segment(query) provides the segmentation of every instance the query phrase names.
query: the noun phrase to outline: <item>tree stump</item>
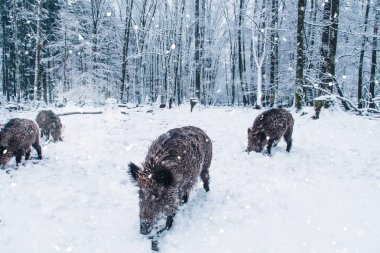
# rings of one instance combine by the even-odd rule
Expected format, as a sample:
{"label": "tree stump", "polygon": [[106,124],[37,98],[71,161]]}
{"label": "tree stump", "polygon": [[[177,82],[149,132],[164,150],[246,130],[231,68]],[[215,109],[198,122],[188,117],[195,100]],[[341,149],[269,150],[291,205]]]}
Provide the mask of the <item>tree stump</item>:
{"label": "tree stump", "polygon": [[172,108],[173,98],[170,98],[169,101],[169,109],[171,109]]}
{"label": "tree stump", "polygon": [[327,109],[331,107],[334,103],[334,99],[332,97],[328,96],[320,96],[322,97],[318,97],[313,100],[313,104],[315,112],[315,114],[312,118],[316,120],[317,119],[319,119],[320,113],[322,109],[323,108]]}
{"label": "tree stump", "polygon": [[197,104],[198,100],[199,99],[193,98],[190,99],[191,112],[192,112],[195,105]]}

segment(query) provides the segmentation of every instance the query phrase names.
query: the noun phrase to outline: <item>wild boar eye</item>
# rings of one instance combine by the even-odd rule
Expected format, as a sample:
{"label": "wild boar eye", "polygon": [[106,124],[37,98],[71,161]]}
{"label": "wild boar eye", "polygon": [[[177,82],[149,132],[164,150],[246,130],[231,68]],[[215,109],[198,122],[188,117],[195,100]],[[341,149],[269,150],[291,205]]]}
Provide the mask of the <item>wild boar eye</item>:
{"label": "wild boar eye", "polygon": [[2,153],[4,156],[7,152],[7,149],[4,149]]}

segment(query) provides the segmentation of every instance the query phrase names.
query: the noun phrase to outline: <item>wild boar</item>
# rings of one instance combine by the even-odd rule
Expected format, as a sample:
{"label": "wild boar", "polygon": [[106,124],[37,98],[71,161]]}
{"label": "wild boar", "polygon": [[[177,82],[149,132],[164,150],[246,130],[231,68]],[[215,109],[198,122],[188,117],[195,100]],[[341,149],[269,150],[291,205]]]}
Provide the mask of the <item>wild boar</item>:
{"label": "wild boar", "polygon": [[42,159],[41,147],[39,143],[39,129],[36,123],[30,120],[26,119],[15,118],[8,121],[4,126],[0,133],[0,166],[6,165],[11,159],[14,155],[16,158],[16,165],[18,165],[21,161],[22,156],[25,156],[25,160],[29,160],[31,151],[31,145],[37,151],[39,159]]}
{"label": "wild boar", "polygon": [[[209,169],[212,157],[212,144],[210,139],[203,130],[192,126],[175,128],[160,136],[152,144],[141,168],[131,162],[129,165],[129,173],[133,182],[137,182],[139,188],[140,208],[140,233],[144,235],[153,234],[149,239],[153,239],[152,244],[152,250],[158,250],[157,239],[162,232],[171,228],[174,217],[179,206],[188,201],[190,192],[196,183],[199,176],[203,182],[203,186],[206,192],[210,191],[209,182]],[[161,222],[166,220],[166,224],[160,227]]]}
{"label": "wild boar", "polygon": [[59,140],[60,141],[62,141],[61,135],[62,133],[62,125],[59,116],[54,113],[53,111],[49,110],[43,110],[38,113],[38,114],[36,118],[36,122],[37,122],[41,130],[41,136],[42,138],[44,134],[46,138],[46,140],[49,140],[50,134],[53,138],[54,143],[55,142]]}
{"label": "wild boar", "polygon": [[292,116],[287,110],[283,109],[270,109],[258,115],[254,121],[252,128],[248,128],[248,142],[247,151],[248,153],[252,151],[259,152],[263,150],[265,145],[267,145],[267,153],[271,156],[271,150],[272,146],[276,146],[280,140],[282,135],[287,143],[286,151],[290,152],[292,145],[292,134],[293,130],[294,120]]}

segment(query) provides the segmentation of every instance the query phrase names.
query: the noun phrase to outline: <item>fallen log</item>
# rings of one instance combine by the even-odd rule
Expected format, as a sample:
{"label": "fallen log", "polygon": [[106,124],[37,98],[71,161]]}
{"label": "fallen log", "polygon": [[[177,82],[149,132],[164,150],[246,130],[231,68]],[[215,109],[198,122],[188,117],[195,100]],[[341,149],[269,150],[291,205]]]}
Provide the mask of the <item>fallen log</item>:
{"label": "fallen log", "polygon": [[94,114],[103,114],[103,112],[99,111],[97,112],[73,112],[61,113],[57,115],[60,116],[65,116],[79,114],[84,115],[91,114],[89,115]]}

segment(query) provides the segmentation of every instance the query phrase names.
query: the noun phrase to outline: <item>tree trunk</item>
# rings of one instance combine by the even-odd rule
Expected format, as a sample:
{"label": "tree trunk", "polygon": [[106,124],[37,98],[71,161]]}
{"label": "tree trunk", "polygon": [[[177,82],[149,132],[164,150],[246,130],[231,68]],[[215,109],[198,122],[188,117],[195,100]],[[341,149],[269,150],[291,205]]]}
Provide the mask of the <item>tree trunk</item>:
{"label": "tree trunk", "polygon": [[34,100],[40,100],[41,98],[41,92],[40,77],[40,73],[41,53],[41,23],[42,7],[41,0],[37,0],[37,15],[36,36],[36,49],[35,60],[34,81]]}
{"label": "tree trunk", "polygon": [[47,72],[45,68],[42,68],[42,78],[43,88],[42,86],[43,90],[43,99],[46,104],[48,104],[48,98],[47,94],[48,90],[48,83]]}
{"label": "tree trunk", "polygon": [[195,58],[194,56],[195,64],[195,96],[200,102],[201,100],[200,94],[201,84],[201,43],[202,37],[201,39],[200,22],[200,11],[201,7],[200,4],[200,0],[195,0]]}
{"label": "tree trunk", "polygon": [[325,25],[323,29],[322,36],[322,43],[320,52],[320,56],[321,60],[319,69],[320,85],[321,88],[324,89],[328,88],[333,93],[333,87],[335,83],[335,60],[337,44],[338,30],[339,6],[339,0],[332,0],[325,3],[323,14],[323,22]]}
{"label": "tree trunk", "polygon": [[244,45],[242,32],[243,28],[243,22],[244,24],[243,16],[244,4],[244,0],[240,0],[239,10],[238,19],[238,59],[239,73],[240,83],[243,95],[243,106],[247,106],[249,102],[248,95],[248,88],[244,79],[245,69],[244,65],[245,59]]}
{"label": "tree trunk", "polygon": [[278,60],[279,52],[279,44],[278,36],[279,38],[278,31],[278,19],[279,13],[278,9],[279,7],[278,0],[272,0],[272,13],[273,13],[271,18],[271,34],[270,39],[273,44],[272,43],[272,48],[270,54],[270,107],[273,107],[277,105],[278,83],[278,72],[279,58]]}
{"label": "tree trunk", "polygon": [[296,72],[295,95],[295,106],[298,111],[302,109],[304,100],[303,86],[304,84],[304,49],[305,51],[304,44],[304,38],[305,28],[304,24],[306,4],[307,0],[298,0],[298,10],[297,33],[297,49]]}
{"label": "tree trunk", "polygon": [[7,8],[6,1],[2,1],[2,10],[1,14],[2,18],[2,33],[3,37],[2,54],[2,71],[3,77],[2,75],[3,89],[3,95],[6,95],[8,103],[10,100],[10,92],[9,87],[10,89],[9,80],[9,68],[8,70],[9,64],[8,59],[9,49],[8,40],[7,25],[9,21],[8,19],[7,12]]}
{"label": "tree trunk", "polygon": [[262,79],[263,74],[262,71],[262,65],[258,65],[257,72],[257,99],[256,103],[259,108],[263,107],[262,106],[262,94],[263,96],[262,88],[263,84]]}
{"label": "tree trunk", "polygon": [[[377,72],[376,74],[378,66],[377,60],[378,34],[378,28],[380,21],[380,0],[376,0],[375,9],[375,16],[373,32],[372,44],[371,63],[370,84],[370,86],[369,91],[372,99],[376,97],[375,90]],[[375,108],[376,106],[373,101],[369,104],[370,108]]]}
{"label": "tree trunk", "polygon": [[177,105],[180,105],[181,101],[181,65],[182,57],[181,59],[182,53],[182,37],[183,23],[186,0],[182,0],[181,3],[181,7],[180,16],[179,18],[180,22],[179,27],[178,27],[176,36],[177,38],[176,40],[177,42],[175,46],[177,51],[176,56],[176,63],[174,67],[175,68],[174,73],[174,82],[176,97],[176,101]]}
{"label": "tree trunk", "polygon": [[[317,52],[316,51],[315,49],[316,39],[317,30],[314,25],[311,25],[317,23],[317,15],[319,8],[317,4],[318,0],[311,0],[310,6],[310,16],[312,24],[309,25],[308,30],[308,32],[306,38],[308,38],[309,42],[307,48],[308,52],[307,50],[308,59],[304,59],[308,66],[304,66],[308,69],[306,71],[310,73],[316,70],[316,66],[315,62],[316,62],[315,56]],[[312,106],[313,104],[313,100],[315,96],[315,90],[311,88],[306,88],[305,86],[304,91],[305,97],[305,101],[307,106]]]}
{"label": "tree trunk", "polygon": [[205,69],[206,67],[206,63],[204,55],[205,53],[205,42],[206,38],[205,31],[205,10],[206,0],[200,0],[200,38],[201,36],[200,45],[201,50],[200,52],[201,72],[201,91],[200,89],[201,95],[200,93],[201,99],[201,103],[205,105],[207,104],[206,98],[207,94],[206,84],[207,80],[207,74]]}
{"label": "tree trunk", "polygon": [[236,49],[235,44],[236,44],[234,39],[231,33],[231,31],[229,31],[230,50],[230,64],[231,82],[231,105],[235,105],[235,98],[236,94],[235,89],[235,72],[236,67],[235,47]]}
{"label": "tree trunk", "polygon": [[225,62],[224,65],[225,65],[224,70],[225,68],[225,83],[226,93],[227,101],[227,105],[230,106],[230,101],[229,86],[228,75],[227,68],[228,70],[227,62]]}
{"label": "tree trunk", "polygon": [[64,67],[63,72],[63,92],[67,92],[68,91],[68,87],[67,72],[68,71],[67,68],[68,53],[67,42],[67,30],[65,30],[64,35],[64,56],[63,63]]}
{"label": "tree trunk", "polygon": [[[125,25],[123,42],[123,46],[122,67],[121,83],[120,90],[120,101],[123,103],[125,99],[124,98],[125,83],[129,81],[128,79],[127,68],[127,61],[129,45],[130,29],[132,17],[133,4],[133,0],[129,0],[130,2],[131,3],[126,2]],[[126,100],[128,103],[129,99],[129,95],[130,91],[129,84],[126,90]]]}
{"label": "tree trunk", "polygon": [[100,14],[102,4],[104,0],[91,0],[91,4],[92,24],[92,44],[93,42],[92,51],[93,65],[93,69],[96,70],[98,66],[97,65],[98,42],[98,26],[101,16],[101,12]]}
{"label": "tree trunk", "polygon": [[336,68],[335,61],[337,48],[338,36],[339,15],[340,1],[338,0],[332,0],[332,11],[331,17],[332,23],[330,31],[330,36],[331,40],[329,54],[329,59],[330,59],[327,71],[331,74],[330,79],[333,85],[331,85],[331,93],[333,90],[334,85],[335,81],[335,66]]}
{"label": "tree trunk", "polygon": [[358,93],[358,108],[360,109],[364,107],[363,92],[363,64],[364,60],[365,48],[367,41],[367,36],[366,36],[368,21],[369,10],[370,4],[370,0],[367,0],[367,2],[364,20],[364,34],[362,37],[361,51],[360,52],[359,60],[358,79],[357,91]]}
{"label": "tree trunk", "polygon": [[19,50],[18,41],[17,34],[18,36],[18,31],[17,26],[18,28],[17,20],[17,16],[16,9],[17,5],[16,4],[16,0],[13,0],[13,13],[12,11],[13,17],[13,33],[14,47],[14,51],[15,59],[14,57],[15,73],[15,79],[14,77],[15,82],[14,85],[16,92],[17,101],[20,102],[21,97],[20,84],[20,80],[19,63],[20,65],[19,56]]}
{"label": "tree trunk", "polygon": [[[262,45],[259,45],[259,41],[256,42],[255,39],[256,37],[258,40],[258,36],[255,35],[255,29],[253,26],[252,31],[253,36],[252,41],[252,52],[255,64],[256,64],[257,72],[257,94],[256,103],[257,107],[261,108],[262,106],[263,86],[263,66],[266,55],[266,45],[265,41],[262,41]],[[265,36],[263,37],[266,37],[267,29],[263,28],[265,32]],[[262,49],[261,56],[259,52],[261,46],[262,46]]]}

